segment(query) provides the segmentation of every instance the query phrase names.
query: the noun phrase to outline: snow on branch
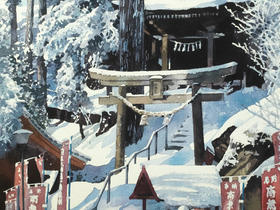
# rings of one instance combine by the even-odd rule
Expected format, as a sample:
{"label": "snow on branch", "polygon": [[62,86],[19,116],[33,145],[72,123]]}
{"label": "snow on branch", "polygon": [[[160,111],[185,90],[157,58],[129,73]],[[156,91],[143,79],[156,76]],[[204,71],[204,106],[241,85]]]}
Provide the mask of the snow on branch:
{"label": "snow on branch", "polygon": [[260,0],[252,0],[245,3],[245,6],[241,6],[241,14],[228,9],[231,15],[236,19],[236,23],[232,24],[235,26],[237,33],[242,34],[246,39],[246,43],[234,43],[235,46],[241,49],[246,53],[247,53],[254,64],[250,68],[255,71],[264,78],[268,91],[271,96],[269,106],[266,102],[266,107],[261,107],[263,110],[261,117],[268,122],[273,127],[279,129],[279,122],[280,116],[278,112],[273,112],[267,108],[271,106],[277,110],[280,110],[280,104],[276,102],[279,100],[280,76],[280,61],[279,57],[280,53],[280,14],[279,10],[280,6],[280,1]]}

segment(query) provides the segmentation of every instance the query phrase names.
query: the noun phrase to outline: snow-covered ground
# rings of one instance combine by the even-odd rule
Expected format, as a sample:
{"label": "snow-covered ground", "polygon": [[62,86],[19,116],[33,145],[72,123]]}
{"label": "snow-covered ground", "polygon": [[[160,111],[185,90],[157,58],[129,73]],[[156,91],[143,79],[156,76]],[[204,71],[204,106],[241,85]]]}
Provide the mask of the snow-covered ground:
{"label": "snow-covered ground", "polygon": [[[112,176],[111,185],[111,202],[106,205],[106,191],[103,195],[99,205],[99,209],[139,209],[142,204],[139,200],[130,200],[128,199],[133,190],[142,165],[146,165],[148,173],[151,173],[151,181],[158,184],[160,179],[154,178],[165,173],[173,174],[175,169],[170,168],[178,166],[176,173],[184,173],[189,174],[189,177],[198,177],[203,174],[192,175],[196,169],[191,167],[194,163],[193,152],[193,141],[191,111],[191,106],[189,105],[175,115],[169,126],[168,139],[171,140],[181,127],[188,131],[187,141],[183,144],[184,148],[178,152],[174,150],[164,151],[164,134],[159,134],[159,153],[156,155],[152,152],[151,160],[147,162],[147,152],[142,153],[137,159],[137,164],[131,164],[129,171],[129,183],[125,186],[125,172],[123,171],[117,175]],[[98,124],[90,126],[86,127],[86,137],[76,149],[91,157],[91,161],[87,165],[83,171],[74,172],[79,175],[80,179],[73,182],[71,188],[71,209],[91,209],[95,204],[97,196],[104,183],[88,183],[102,181],[108,172],[114,168],[115,142],[116,127],[112,127],[107,133],[97,137],[95,135],[98,129]],[[255,110],[254,104],[266,96],[266,92],[257,88],[251,87],[236,92],[230,95],[225,95],[224,101],[216,102],[207,102],[203,103],[203,117],[204,123],[205,145],[213,149],[211,141],[219,136],[227,127],[233,125],[241,125],[245,123],[257,128],[255,124],[250,124],[251,120],[257,122],[249,111],[246,112],[246,108],[253,104],[249,109]],[[126,148],[126,161],[135,152],[145,147],[152,131],[162,126],[163,118],[148,118],[149,125],[145,126],[144,134],[141,140],[136,144],[131,145]],[[63,123],[57,127],[48,129],[54,138],[61,141],[73,136],[79,140],[79,127],[77,124]],[[106,107],[98,105],[97,97],[105,93],[105,88],[96,94],[93,92],[89,92],[92,104],[92,111],[95,113],[100,113],[105,110],[115,111],[115,106]],[[158,105],[146,105],[145,109],[151,111],[167,111],[175,108],[180,105],[172,104]],[[152,209],[161,209],[175,203],[169,202],[165,197],[166,202],[148,201],[147,205]],[[205,202],[214,205],[219,205],[220,199],[219,191],[216,197],[205,196],[205,200],[201,198],[201,203],[193,204],[203,206]],[[56,202],[56,194],[50,195],[50,202],[54,205]],[[202,184],[191,188],[198,191],[202,190]],[[211,175],[209,179],[201,178],[202,182],[211,183]],[[186,200],[181,200],[178,205],[186,205]],[[172,91],[177,93],[186,91],[182,90]],[[219,189],[219,180],[216,184],[216,188]],[[208,92],[209,90],[203,88],[202,92]],[[176,200],[176,194],[170,193]],[[186,171],[182,171],[182,167],[186,167]],[[220,169],[219,168],[214,167],[216,172]],[[218,173],[216,173],[216,179],[219,179]],[[189,190],[186,185],[185,192]],[[154,151],[153,146],[150,151]],[[157,167],[157,170],[152,169]]]}

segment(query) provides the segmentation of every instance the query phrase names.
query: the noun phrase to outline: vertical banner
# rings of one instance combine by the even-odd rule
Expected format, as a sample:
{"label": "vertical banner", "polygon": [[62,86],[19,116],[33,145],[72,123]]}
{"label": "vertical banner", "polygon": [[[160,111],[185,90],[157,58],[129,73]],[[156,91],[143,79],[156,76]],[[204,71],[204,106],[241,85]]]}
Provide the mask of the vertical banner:
{"label": "vertical banner", "polygon": [[262,173],[262,209],[269,210],[280,210],[280,187],[279,183],[280,181],[279,177],[280,173],[279,172],[279,168],[277,167],[278,168],[273,168],[267,171],[264,171],[263,175]]}
{"label": "vertical banner", "polygon": [[222,207],[222,210],[237,210],[241,209],[239,207],[240,189],[240,185],[239,181],[235,180],[231,182],[229,181],[222,181],[221,186]]}
{"label": "vertical banner", "polygon": [[5,210],[17,210],[18,206],[17,208],[18,200],[17,201],[18,197],[18,192],[19,194],[18,186],[14,186],[16,187],[11,188],[6,191],[5,190],[6,195],[5,208]]}
{"label": "vertical banner", "polygon": [[23,185],[24,189],[24,204],[25,208],[23,209],[27,209],[26,206],[27,206],[26,204],[29,196],[28,193],[28,168],[29,162],[30,161],[26,160],[24,162],[24,187]]}
{"label": "vertical banner", "polygon": [[25,205],[27,210],[44,210],[46,205],[46,188],[44,185],[40,184],[35,184],[34,186],[28,185],[28,199],[26,199]]}
{"label": "vertical banner", "polygon": [[280,131],[277,132],[272,135],[272,139],[274,147],[274,163],[276,164],[280,162]]}
{"label": "vertical banner", "polygon": [[21,162],[17,162],[16,164],[15,162],[15,167],[14,182],[14,186],[21,185],[21,178],[22,174],[21,169]]}
{"label": "vertical banner", "polygon": [[40,156],[35,158],[36,165],[39,172],[40,173],[41,181],[42,183],[44,180],[43,181],[44,177],[44,157],[42,153]]}
{"label": "vertical banner", "polygon": [[61,154],[60,173],[60,180],[57,205],[57,210],[66,210],[67,204],[67,179],[68,167],[69,149],[69,140],[66,141],[62,143]]}

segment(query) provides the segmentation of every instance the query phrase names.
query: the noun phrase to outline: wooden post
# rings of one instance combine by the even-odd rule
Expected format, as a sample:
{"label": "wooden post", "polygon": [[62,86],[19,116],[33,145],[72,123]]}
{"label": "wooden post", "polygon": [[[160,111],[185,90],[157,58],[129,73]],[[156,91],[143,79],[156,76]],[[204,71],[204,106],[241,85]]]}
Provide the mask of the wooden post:
{"label": "wooden post", "polygon": [[143,203],[142,201],[143,205],[143,210],[146,210],[146,199],[143,199]]}
{"label": "wooden post", "polygon": [[155,154],[157,154],[157,150],[158,140],[158,132],[156,132],[155,137]]}
{"label": "wooden post", "polygon": [[151,57],[157,56],[156,55],[156,41],[154,38],[152,41],[151,53]]}
{"label": "wooden post", "polygon": [[[126,130],[126,105],[123,103],[121,102],[117,104],[117,119],[116,138],[116,147],[115,164],[115,168],[118,168],[124,165],[125,150]],[[123,87],[119,87],[119,92],[120,96],[125,97],[126,95],[126,87],[122,86]]]}
{"label": "wooden post", "polygon": [[107,197],[107,203],[111,202],[110,201],[110,197],[111,183],[111,175],[109,175],[108,180],[108,184]]}
{"label": "wooden post", "polygon": [[214,40],[214,34],[213,32],[209,32],[208,35],[207,44],[208,42],[207,46],[208,45],[207,57],[207,61],[208,67],[213,66],[213,48],[214,42],[213,44]]}
{"label": "wooden post", "polygon": [[161,58],[162,56],[162,70],[167,70],[168,68],[168,34],[163,34],[162,39]]}
{"label": "wooden post", "polygon": [[[202,110],[201,95],[198,95],[194,100],[192,103],[192,110],[193,124],[194,144],[194,151],[195,161],[195,165],[202,165],[204,160],[204,146],[203,127],[203,121]],[[200,85],[198,84],[193,84],[192,87],[192,94],[193,96],[199,91]]]}

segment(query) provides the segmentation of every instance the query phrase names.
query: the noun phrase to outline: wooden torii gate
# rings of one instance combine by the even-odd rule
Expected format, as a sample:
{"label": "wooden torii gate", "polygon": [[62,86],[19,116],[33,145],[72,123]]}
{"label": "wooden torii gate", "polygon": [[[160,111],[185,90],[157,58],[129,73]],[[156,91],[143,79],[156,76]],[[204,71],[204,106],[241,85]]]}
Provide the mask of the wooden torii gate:
{"label": "wooden torii gate", "polygon": [[[173,103],[183,103],[192,98],[199,91],[200,87],[223,84],[226,76],[234,74],[236,72],[237,62],[231,62],[226,64],[209,67],[186,70],[151,71],[131,71],[125,72],[97,69],[91,69],[90,74],[91,78],[99,80],[103,86],[111,86],[119,88],[119,95],[127,99],[132,104],[150,104]],[[203,127],[202,108],[202,101],[218,101],[223,100],[223,93],[199,93],[195,98],[192,103],[193,130],[194,134],[194,145],[195,165],[203,165],[204,149]],[[117,125],[116,144],[115,169],[124,165],[125,149],[125,135],[121,135],[123,131],[125,133],[123,116],[125,113],[123,108],[124,104],[117,96],[110,95],[108,96],[99,98],[99,103],[103,105],[110,105],[117,104]],[[192,93],[165,95],[162,87],[169,86],[170,85],[190,85],[192,88]],[[149,96],[141,95],[132,95],[126,96],[125,87],[128,86],[150,86]]]}

